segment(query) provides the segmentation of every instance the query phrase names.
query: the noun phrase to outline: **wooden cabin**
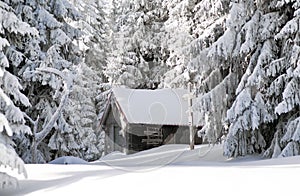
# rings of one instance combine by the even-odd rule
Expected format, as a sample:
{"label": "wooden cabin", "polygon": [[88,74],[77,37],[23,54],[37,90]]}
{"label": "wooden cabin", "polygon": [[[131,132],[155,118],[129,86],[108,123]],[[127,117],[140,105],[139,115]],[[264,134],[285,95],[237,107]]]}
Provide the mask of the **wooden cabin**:
{"label": "wooden cabin", "polygon": [[[105,140],[106,144],[106,148],[105,153],[109,153],[115,151],[120,151],[129,154],[165,144],[189,144],[188,104],[187,100],[182,97],[189,92],[184,89],[165,89],[151,90],[131,89],[120,87],[116,88],[113,88],[109,96],[108,103],[100,123],[100,125],[106,134]],[[195,143],[198,144],[202,141],[195,133]]]}

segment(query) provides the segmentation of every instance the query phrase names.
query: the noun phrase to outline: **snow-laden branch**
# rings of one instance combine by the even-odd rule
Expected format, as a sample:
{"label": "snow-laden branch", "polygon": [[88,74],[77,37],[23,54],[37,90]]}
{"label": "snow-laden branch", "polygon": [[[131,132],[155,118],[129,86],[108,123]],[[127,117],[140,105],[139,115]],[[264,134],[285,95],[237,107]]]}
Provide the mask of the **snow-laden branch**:
{"label": "snow-laden branch", "polygon": [[64,80],[66,81],[66,76],[59,70],[54,68],[48,67],[46,68],[38,68],[37,67],[36,72],[40,73],[44,72],[51,73],[55,74],[60,77]]}
{"label": "snow-laden branch", "polygon": [[47,123],[40,132],[37,132],[38,125],[39,121],[39,115],[38,117],[35,121],[30,118],[29,116],[25,115],[33,125],[33,133],[32,154],[32,162],[36,164],[37,156],[37,147],[40,143],[40,142],[44,140],[51,131],[66,105],[70,92],[70,91],[72,84],[72,78],[70,78],[68,70],[60,71],[54,68],[38,68],[35,70],[39,73],[51,73],[56,75],[62,79],[63,81],[63,87],[62,96],[59,105],[49,121]]}
{"label": "snow-laden branch", "polygon": [[35,121],[29,116],[24,112],[23,111],[23,116],[27,119],[28,119],[30,123],[34,125],[35,123]]}
{"label": "snow-laden branch", "polygon": [[54,68],[38,68],[37,71],[40,72],[46,72],[55,74],[60,77],[62,78],[64,84],[63,89],[62,96],[60,102],[60,103],[57,109],[54,113],[51,118],[48,122],[40,132],[36,133],[35,137],[37,146],[48,134],[49,134],[55,123],[59,117],[63,110],[65,105],[66,105],[70,91],[70,86],[71,86],[67,71],[62,72]]}
{"label": "snow-laden branch", "polygon": [[55,123],[59,117],[63,110],[65,105],[66,105],[70,91],[67,87],[67,86],[65,83],[63,94],[59,105],[56,111],[55,111],[53,115],[46,125],[43,129],[43,130],[37,133],[35,138],[36,138],[37,145],[49,134]]}
{"label": "snow-laden branch", "polygon": [[61,71],[57,69],[49,67],[45,68],[38,68],[37,67],[36,72],[41,73],[43,72],[55,74],[61,78],[62,78],[63,82],[66,83],[68,89],[69,87],[70,89],[71,83],[71,78],[69,76],[68,70],[65,70]]}

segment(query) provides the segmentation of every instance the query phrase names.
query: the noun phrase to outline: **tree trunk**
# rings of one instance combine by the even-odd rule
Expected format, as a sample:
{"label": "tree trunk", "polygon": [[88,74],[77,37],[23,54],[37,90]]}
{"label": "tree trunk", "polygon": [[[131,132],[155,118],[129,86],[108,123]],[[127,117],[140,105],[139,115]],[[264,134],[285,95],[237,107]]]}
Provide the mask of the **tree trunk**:
{"label": "tree trunk", "polygon": [[37,146],[36,137],[37,127],[38,129],[39,115],[36,120],[33,123],[33,136],[32,147],[31,151],[32,149],[32,163],[35,163],[33,164],[37,163]]}
{"label": "tree trunk", "polygon": [[63,111],[64,107],[67,103],[68,97],[70,93],[71,85],[70,76],[66,75],[58,70],[53,68],[39,68],[38,70],[37,68],[37,72],[46,72],[55,74],[62,78],[64,84],[63,89],[62,96],[58,107],[51,118],[48,122],[40,132],[37,132],[39,117],[38,117],[36,121],[34,121],[29,117],[27,116],[33,125],[34,126],[33,131],[32,155],[32,159],[33,163],[37,163],[37,148],[41,141],[43,141],[51,131],[55,123],[58,119]]}
{"label": "tree trunk", "polygon": [[43,130],[36,134],[36,142],[38,146],[40,142],[45,139],[45,138],[51,131],[55,123],[61,114],[63,110],[65,105],[67,104],[67,100],[70,92],[68,89],[65,89],[59,105],[57,109],[54,113],[53,115],[47,124],[43,129]]}

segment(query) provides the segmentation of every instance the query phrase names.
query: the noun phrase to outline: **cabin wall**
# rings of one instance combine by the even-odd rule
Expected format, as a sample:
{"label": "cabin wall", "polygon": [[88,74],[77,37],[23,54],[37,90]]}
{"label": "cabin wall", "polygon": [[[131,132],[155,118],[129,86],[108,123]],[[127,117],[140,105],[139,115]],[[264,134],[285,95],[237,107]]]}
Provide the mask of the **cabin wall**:
{"label": "cabin wall", "polygon": [[148,149],[166,144],[189,144],[189,126],[164,125],[156,125],[134,124],[127,124],[123,131],[120,125],[122,115],[115,110],[113,113],[113,109],[117,108],[112,106],[105,121],[104,125],[106,134],[106,147],[105,154],[110,153],[114,151],[118,151],[130,154]]}
{"label": "cabin wall", "polygon": [[169,125],[165,125],[162,127],[163,137],[163,144],[176,144],[176,133],[178,129],[178,126]]}
{"label": "cabin wall", "polygon": [[[190,144],[190,134],[189,127],[187,126],[181,126],[177,129],[174,139],[175,137],[175,143],[178,144]],[[197,131],[195,130],[194,132],[195,136],[194,134],[194,139],[195,145],[202,144],[202,138],[198,137]]]}
{"label": "cabin wall", "polygon": [[[163,125],[165,126],[157,125],[134,124],[129,124],[128,129],[127,135],[128,149],[128,153],[130,154],[155,147],[167,144],[189,144],[189,127],[187,126]],[[161,134],[161,136],[158,135],[158,134],[150,136],[148,135],[147,137],[147,133],[150,134],[148,133],[154,130],[159,130]],[[195,138],[198,135],[196,134],[195,134]],[[196,138],[195,139],[196,142]]]}
{"label": "cabin wall", "polygon": [[[159,131],[161,135],[162,134],[161,129],[162,126],[158,125],[153,125],[135,124],[129,124],[128,129],[127,135],[128,141],[128,153],[130,154],[155,147],[162,145],[163,141],[163,137],[158,135],[154,136],[150,136],[150,139],[148,132],[155,131]],[[148,143],[152,141],[155,140],[155,143]]]}
{"label": "cabin wall", "polygon": [[175,136],[175,143],[178,144],[189,144],[190,140],[189,142],[189,127],[185,126],[180,126],[177,130]]}
{"label": "cabin wall", "polygon": [[123,152],[126,144],[125,141],[126,141],[124,136],[121,132],[121,128],[116,121],[111,111],[110,111],[106,120],[105,125],[105,131],[106,135],[105,139],[106,145],[105,153],[107,154],[112,152],[114,151],[118,151]]}

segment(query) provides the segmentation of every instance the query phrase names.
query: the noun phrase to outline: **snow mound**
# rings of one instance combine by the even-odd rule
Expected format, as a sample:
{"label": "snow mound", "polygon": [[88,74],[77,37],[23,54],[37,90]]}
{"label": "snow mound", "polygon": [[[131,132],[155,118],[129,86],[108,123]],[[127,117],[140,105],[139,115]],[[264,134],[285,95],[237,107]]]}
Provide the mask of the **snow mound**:
{"label": "snow mound", "polygon": [[125,154],[118,151],[113,151],[115,152],[112,152],[100,158],[100,160],[110,160],[124,158],[127,156]]}
{"label": "snow mound", "polygon": [[103,157],[98,161],[94,162],[96,164],[104,164],[112,166],[164,166],[169,165],[189,162],[194,161],[201,161],[202,164],[209,165],[209,162],[223,162],[227,160],[227,158],[223,156],[222,145],[208,146],[210,145],[199,145],[195,146],[195,150],[189,150],[189,146],[184,144],[169,144],[143,151],[133,154],[129,155],[125,155],[119,152],[114,152],[107,155]]}
{"label": "snow mound", "polygon": [[[298,195],[299,190],[288,187],[298,187],[299,182],[296,180],[275,180],[279,177],[283,179],[297,179],[300,174],[300,156],[272,159],[263,159],[258,155],[254,155],[230,159],[225,158],[222,154],[222,145],[202,145],[196,146],[196,150],[189,150],[188,145],[166,145],[130,155],[125,155],[120,152],[114,152],[104,157],[99,161],[83,165],[63,165],[65,164],[78,163],[79,158],[73,157],[61,157],[53,161],[61,165],[43,164],[27,164],[26,168],[29,174],[29,179],[20,180],[20,189],[0,190],[0,195],[10,196],[21,195],[39,196],[66,195],[86,195],[88,190],[93,193],[99,193],[99,185],[101,185],[101,193],[110,195],[114,190],[114,195],[132,195],[132,196],[144,194],[154,196],[159,191],[160,195],[195,195],[195,188],[183,188],[186,187],[200,187],[202,194],[211,195],[213,190],[214,195],[234,195],[252,196],[256,194],[259,189],[264,191],[259,191],[260,195],[280,196],[285,195]],[[238,188],[234,192],[230,191],[226,194],[226,190],[234,184]],[[249,187],[249,183],[244,182],[255,182],[255,188],[252,193]],[[135,191],[127,188],[134,185]],[[265,187],[283,187],[282,189],[270,188]],[[165,165],[157,166],[162,163],[170,163]],[[149,188],[150,185],[156,188]]]}
{"label": "snow mound", "polygon": [[60,157],[54,160],[49,162],[49,164],[88,164],[88,162],[80,158],[72,156],[62,156],[64,157]]}

